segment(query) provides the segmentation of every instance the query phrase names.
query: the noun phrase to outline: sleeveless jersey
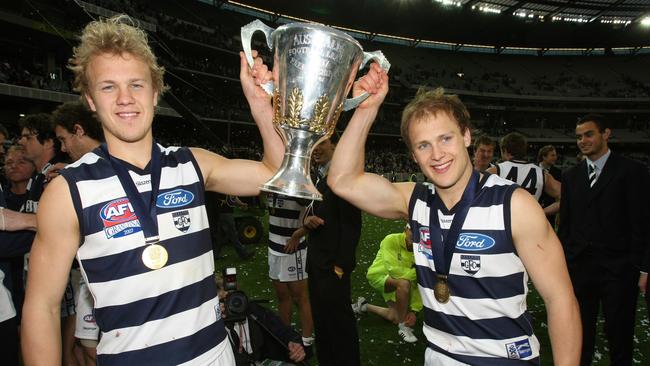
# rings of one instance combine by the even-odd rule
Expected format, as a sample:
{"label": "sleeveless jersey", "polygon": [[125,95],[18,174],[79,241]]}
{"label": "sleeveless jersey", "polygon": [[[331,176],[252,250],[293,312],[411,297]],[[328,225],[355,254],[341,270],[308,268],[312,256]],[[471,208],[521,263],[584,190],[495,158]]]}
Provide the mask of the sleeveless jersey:
{"label": "sleeveless jersey", "polygon": [[[269,250],[271,254],[283,256],[288,254],[284,252],[284,248],[287,242],[295,230],[303,226],[303,221],[306,210],[306,206],[301,205],[296,198],[273,193],[267,195],[269,214]],[[300,240],[299,249],[303,249],[307,247],[307,243],[304,236]]]}
{"label": "sleeveless jersey", "polygon": [[[539,343],[533,332],[532,319],[526,308],[527,287],[528,277],[523,264],[516,253],[511,235],[510,210],[510,199],[517,186],[495,175],[485,175],[481,181],[480,188],[472,202],[460,232],[453,255],[448,280],[451,296],[446,304],[439,303],[434,297],[433,289],[436,282],[436,271],[431,246],[441,244],[433,244],[429,237],[430,211],[435,195],[433,185],[416,184],[409,205],[410,224],[412,228],[417,278],[420,292],[424,305],[424,333],[427,338],[429,348],[459,362],[471,365],[539,365]],[[443,233],[449,231],[455,212],[438,211],[439,225]]]}
{"label": "sleeveless jersey", "polygon": [[527,191],[539,201],[544,189],[544,178],[543,169],[532,163],[527,163],[522,161],[513,160],[509,161],[505,161],[497,164],[497,174],[501,177],[514,182]]}
{"label": "sleeveless jersey", "polygon": [[[185,148],[164,148],[158,145],[161,152],[161,172],[158,196],[152,199],[156,206],[160,243],[168,252],[168,262],[161,269],[151,270],[142,263],[142,253],[146,246],[143,232],[139,221],[111,164],[97,148],[60,172],[68,182],[79,223],[81,240],[77,255],[83,276],[94,299],[96,322],[102,333],[97,349],[97,362],[102,365],[148,365],[211,364],[223,350],[225,330],[219,307],[216,285],[213,277],[214,263],[207,216],[204,204],[204,183],[198,165],[190,151]],[[126,167],[138,190],[147,203],[151,197],[150,173],[120,161]]]}

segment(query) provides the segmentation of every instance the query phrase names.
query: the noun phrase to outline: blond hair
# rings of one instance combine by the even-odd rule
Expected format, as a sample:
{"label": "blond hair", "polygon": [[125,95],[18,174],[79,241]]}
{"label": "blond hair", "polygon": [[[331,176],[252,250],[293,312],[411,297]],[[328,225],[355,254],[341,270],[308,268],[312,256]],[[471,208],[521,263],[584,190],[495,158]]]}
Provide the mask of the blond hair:
{"label": "blond hair", "polygon": [[433,90],[429,90],[422,88],[418,90],[414,98],[405,108],[402,114],[400,131],[403,140],[406,144],[409,150],[412,150],[411,143],[409,136],[409,130],[410,124],[414,121],[418,121],[428,116],[436,116],[441,112],[445,113],[456,121],[463,135],[470,126],[470,116],[469,112],[465,106],[460,100],[457,95],[445,95],[442,86]]}
{"label": "blond hair", "polygon": [[156,58],[148,44],[148,38],[146,33],[136,25],[136,21],[127,15],[122,14],[106,19],[95,20],[87,24],[81,34],[79,46],[74,48],[72,57],[68,62],[68,67],[75,75],[73,89],[83,95],[87,93],[89,88],[87,74],[88,65],[93,57],[102,54],[122,55],[128,53],[146,63],[150,69],[153,89],[158,92],[159,97],[167,88],[164,84],[163,76],[165,71],[163,67],[158,65]]}

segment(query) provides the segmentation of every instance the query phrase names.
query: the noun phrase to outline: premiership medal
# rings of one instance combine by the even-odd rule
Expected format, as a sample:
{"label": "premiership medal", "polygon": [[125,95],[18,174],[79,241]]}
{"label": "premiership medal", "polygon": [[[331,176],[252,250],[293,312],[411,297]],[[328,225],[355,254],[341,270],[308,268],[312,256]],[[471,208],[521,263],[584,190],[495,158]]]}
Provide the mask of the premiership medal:
{"label": "premiership medal", "polygon": [[443,231],[442,224],[439,219],[438,211],[449,211],[444,205],[438,195],[434,195],[433,199],[430,205],[431,211],[429,226],[431,242],[431,246],[437,281],[433,287],[434,297],[438,303],[445,304],[449,302],[451,294],[449,283],[449,276],[451,267],[451,263],[462,227],[479,186],[479,180],[480,176],[477,171],[473,171],[468,183],[459,202],[457,202],[454,208],[455,213],[452,221],[447,230]]}
{"label": "premiership medal", "polygon": [[434,296],[439,303],[444,304],[448,302],[450,297],[450,291],[449,286],[447,280],[447,276],[441,275],[437,275],[437,281],[434,287]]}
{"label": "premiership medal", "polygon": [[145,266],[153,270],[156,270],[164,267],[167,262],[168,258],[168,254],[166,249],[162,245],[156,244],[152,244],[147,246],[144,250],[142,254],[142,260]]}
{"label": "premiership medal", "polygon": [[151,270],[156,270],[165,266],[168,261],[168,253],[165,247],[160,244],[158,233],[156,202],[155,201],[158,196],[161,171],[160,151],[155,142],[152,142],[152,148],[150,166],[150,177],[151,191],[147,203],[139,192],[132,179],[127,168],[123,164],[109,154],[106,144],[100,144],[100,151],[110,163],[114,170],[124,190],[129,201],[132,205],[143,232],[146,246],[143,251],[141,258],[144,265]]}

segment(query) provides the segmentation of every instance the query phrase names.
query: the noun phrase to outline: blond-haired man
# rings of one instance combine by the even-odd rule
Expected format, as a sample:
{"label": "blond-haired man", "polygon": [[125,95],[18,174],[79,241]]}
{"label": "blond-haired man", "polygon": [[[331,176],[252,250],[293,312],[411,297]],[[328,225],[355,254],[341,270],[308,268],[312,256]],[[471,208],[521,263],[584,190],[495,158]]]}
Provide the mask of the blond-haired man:
{"label": "blond-haired man", "polygon": [[264,141],[265,154],[262,162],[231,160],[201,149],[166,148],[154,143],[151,128],[158,97],[165,91],[163,72],[149,46],[144,32],[132,25],[129,17],[117,16],[109,19],[91,22],[85,28],[70,63],[75,76],[75,86],[102,124],[106,143],[65,169],[49,185],[38,214],[39,229],[33,247],[23,321],[23,347],[26,365],[58,364],[60,359],[59,324],[55,313],[72,260],[76,256],[95,302],[95,317],[102,333],[97,349],[97,362],[102,365],[233,364],[233,355],[226,338],[213,279],[214,265],[203,195],[205,189],[236,195],[256,195],[260,184],[271,177],[281,160],[285,148],[271,123],[272,111],[269,98],[259,85],[270,78],[270,73],[258,58],[251,70],[241,55],[241,75],[242,86]]}

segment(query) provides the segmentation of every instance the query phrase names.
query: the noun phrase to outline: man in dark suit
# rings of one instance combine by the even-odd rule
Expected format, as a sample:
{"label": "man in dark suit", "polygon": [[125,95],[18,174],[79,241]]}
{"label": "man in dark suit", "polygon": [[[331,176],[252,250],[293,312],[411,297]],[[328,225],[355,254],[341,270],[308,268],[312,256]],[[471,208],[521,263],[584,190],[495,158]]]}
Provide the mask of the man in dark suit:
{"label": "man in dark suit", "polygon": [[577,146],[587,159],[565,173],[562,183],[561,206],[560,210],[561,220],[558,235],[562,242],[575,292],[580,306],[583,329],[583,344],[581,365],[590,365],[593,353],[598,313],[601,308],[605,321],[605,332],[609,345],[611,365],[632,365],[633,339],[640,263],[648,243],[648,236],[643,233],[649,219],[645,206],[647,171],[642,165],[610,151],[608,142],[611,132],[602,116],[591,114],[579,120],[576,127]]}
{"label": "man in dark suit", "polygon": [[318,178],[316,187],[323,196],[323,200],[313,202],[313,214],[305,217],[305,227],[309,231],[307,265],[309,293],[316,336],[315,338],[316,350],[319,364],[323,366],[336,365],[360,365],[360,357],[355,315],[351,307],[351,273],[356,265],[355,253],[361,233],[361,214],[359,209],[334,194],[327,183],[327,174],[336,143],[329,139],[319,144],[314,150],[313,159],[318,166]]}

